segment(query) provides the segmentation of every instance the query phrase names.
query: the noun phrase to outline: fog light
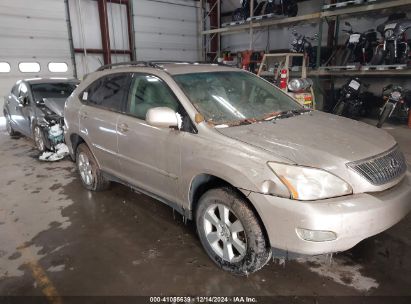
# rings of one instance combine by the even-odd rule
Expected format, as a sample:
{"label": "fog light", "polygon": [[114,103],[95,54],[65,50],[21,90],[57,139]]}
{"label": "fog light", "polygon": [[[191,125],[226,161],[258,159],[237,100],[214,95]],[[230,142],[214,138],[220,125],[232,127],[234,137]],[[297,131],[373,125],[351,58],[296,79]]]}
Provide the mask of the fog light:
{"label": "fog light", "polygon": [[296,231],[299,237],[304,240],[308,241],[317,242],[322,242],[335,240],[337,237],[336,233],[335,233],[331,231],[311,230],[299,228],[297,228]]}

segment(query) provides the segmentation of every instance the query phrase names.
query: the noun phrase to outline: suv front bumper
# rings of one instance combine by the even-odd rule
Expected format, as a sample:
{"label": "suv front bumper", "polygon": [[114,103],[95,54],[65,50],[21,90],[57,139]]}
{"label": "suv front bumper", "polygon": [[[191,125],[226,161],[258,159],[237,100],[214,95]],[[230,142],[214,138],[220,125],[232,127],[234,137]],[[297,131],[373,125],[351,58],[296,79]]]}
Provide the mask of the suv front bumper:
{"label": "suv front bumper", "polygon": [[[411,209],[411,174],[407,172],[405,178],[398,184],[392,188],[381,192],[358,194],[324,200],[305,202],[287,199],[251,192],[249,198],[257,210],[265,226],[270,241],[271,247],[293,253],[308,255],[313,255],[344,251],[351,248],[364,239],[377,234],[389,228],[400,221]],[[308,241],[301,238],[297,233],[297,229],[332,232],[336,233],[336,239],[328,241]]]}

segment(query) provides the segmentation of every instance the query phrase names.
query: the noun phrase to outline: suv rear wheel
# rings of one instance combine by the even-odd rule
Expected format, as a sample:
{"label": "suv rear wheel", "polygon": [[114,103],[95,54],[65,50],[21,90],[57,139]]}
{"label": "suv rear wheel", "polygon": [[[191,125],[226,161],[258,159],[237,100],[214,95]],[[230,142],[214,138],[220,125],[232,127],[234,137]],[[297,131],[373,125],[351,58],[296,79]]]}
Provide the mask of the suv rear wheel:
{"label": "suv rear wheel", "polygon": [[246,200],[229,188],[218,188],[209,190],[200,198],[198,208],[196,214],[196,220],[197,230],[202,244],[210,258],[220,267],[224,270],[243,275],[257,271],[265,265],[271,256],[271,250],[264,235],[263,229],[253,211],[249,206]]}
{"label": "suv rear wheel", "polygon": [[76,154],[76,160],[77,168],[79,172],[81,179],[83,185],[86,189],[94,191],[101,191],[107,189],[109,185],[109,181],[104,177],[93,155],[87,145],[83,143],[78,146]]}

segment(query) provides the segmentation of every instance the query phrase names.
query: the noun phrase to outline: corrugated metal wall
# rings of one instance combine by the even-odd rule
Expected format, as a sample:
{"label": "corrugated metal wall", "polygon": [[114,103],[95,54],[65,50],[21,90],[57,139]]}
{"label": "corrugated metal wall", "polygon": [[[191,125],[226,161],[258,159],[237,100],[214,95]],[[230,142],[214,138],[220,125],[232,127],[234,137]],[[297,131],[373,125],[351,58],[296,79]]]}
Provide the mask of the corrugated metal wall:
{"label": "corrugated metal wall", "polygon": [[133,0],[135,40],[137,60],[182,60],[195,61],[200,59],[198,30],[199,4],[193,0]]}
{"label": "corrugated metal wall", "polygon": [[[98,9],[98,5],[97,1],[87,0],[69,0],[69,8],[71,21],[73,41],[74,48],[79,48],[102,49],[102,42]],[[81,79],[84,74],[94,71],[103,64],[103,54],[95,54],[79,53],[75,55],[78,78]]]}
{"label": "corrugated metal wall", "polygon": [[[2,100],[4,95],[8,94],[13,84],[19,79],[37,77],[73,77],[73,69],[66,16],[65,0],[1,0],[0,5],[0,62],[8,62],[11,67],[11,71],[7,73],[0,73],[0,105],[2,109]],[[200,59],[200,41],[198,33],[199,6],[196,0],[132,0],[134,36],[136,49],[137,60],[187,60],[194,61]],[[75,48],[101,49],[102,45],[97,1],[87,0],[68,0],[72,27],[73,43]],[[108,0],[108,15],[111,49],[129,49],[126,5],[112,3]],[[88,54],[76,53],[75,60],[79,79],[85,74],[93,71],[103,64],[103,56],[99,54]],[[36,73],[21,73],[17,67],[20,62],[38,62],[42,69]],[[68,71],[64,73],[51,73],[48,69],[49,62],[65,62],[68,66]],[[112,54],[112,62],[129,61],[130,57],[126,54]]]}
{"label": "corrugated metal wall", "polygon": [[[22,0],[4,1],[0,1],[0,62],[8,62],[11,67],[11,71],[7,73],[0,73],[0,107],[3,108],[3,98],[10,90],[12,86],[18,79],[36,77],[72,77],[73,74],[66,18],[65,4],[63,0],[58,1],[54,0]],[[21,73],[17,67],[20,62],[38,62],[41,67],[40,72],[34,73]],[[49,62],[66,62],[68,66],[68,71],[64,73],[51,73],[48,69]]]}

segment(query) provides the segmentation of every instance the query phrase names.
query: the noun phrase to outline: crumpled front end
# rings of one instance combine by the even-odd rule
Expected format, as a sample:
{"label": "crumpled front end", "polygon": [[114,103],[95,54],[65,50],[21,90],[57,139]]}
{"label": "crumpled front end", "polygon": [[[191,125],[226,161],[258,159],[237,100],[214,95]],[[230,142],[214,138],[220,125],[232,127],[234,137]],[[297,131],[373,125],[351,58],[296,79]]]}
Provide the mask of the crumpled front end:
{"label": "crumpled front end", "polygon": [[38,124],[41,128],[43,132],[43,136],[45,144],[47,150],[40,155],[39,159],[43,161],[56,161],[62,159],[69,154],[68,149],[64,142],[64,118],[57,114],[47,111]]}

